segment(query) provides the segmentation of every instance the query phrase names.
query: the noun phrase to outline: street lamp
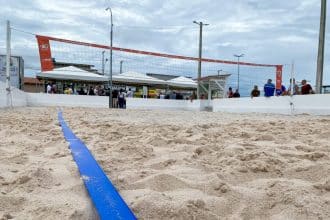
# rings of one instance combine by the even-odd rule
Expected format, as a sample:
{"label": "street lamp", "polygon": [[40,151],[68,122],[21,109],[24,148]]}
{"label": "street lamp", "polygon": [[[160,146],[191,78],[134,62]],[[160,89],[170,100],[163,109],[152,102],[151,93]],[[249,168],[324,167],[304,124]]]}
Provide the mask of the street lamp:
{"label": "street lamp", "polygon": [[105,63],[109,60],[106,58],[105,60],[104,57],[105,51],[102,51],[102,75],[106,74],[105,73]]}
{"label": "street lamp", "polygon": [[106,8],[106,11],[109,11],[110,19],[110,60],[109,64],[110,68],[109,80],[108,84],[109,90],[109,108],[111,108],[113,107],[112,92],[112,53],[113,35],[113,24],[112,11],[110,7]]}
{"label": "street lamp", "polygon": [[237,87],[238,92],[239,90],[239,84],[240,70],[240,58],[245,56],[243,55],[245,54],[236,55],[235,53],[234,57],[237,57],[237,64],[238,68],[238,72]]}
{"label": "street lamp", "polygon": [[202,53],[202,30],[203,26],[207,26],[210,24],[205,24],[202,22],[193,21],[193,23],[197,24],[197,26],[198,24],[200,29],[199,42],[199,52],[198,69],[198,76],[197,80],[198,84],[197,89],[197,96],[199,100],[200,97],[200,85],[201,73],[201,69]]}
{"label": "street lamp", "polygon": [[224,70],[220,69],[222,70],[218,70],[218,76],[220,76],[220,73]]}
{"label": "street lamp", "polygon": [[120,73],[121,75],[123,71],[122,70],[122,65],[124,61],[122,59],[120,62]]}

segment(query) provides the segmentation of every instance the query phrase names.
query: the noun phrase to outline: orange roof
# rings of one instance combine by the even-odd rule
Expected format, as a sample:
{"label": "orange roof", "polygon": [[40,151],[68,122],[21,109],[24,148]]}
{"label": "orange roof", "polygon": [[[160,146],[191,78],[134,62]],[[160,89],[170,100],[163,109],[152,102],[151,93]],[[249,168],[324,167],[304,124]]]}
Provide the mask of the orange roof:
{"label": "orange roof", "polygon": [[24,77],[24,84],[39,84],[42,82],[36,78],[28,77]]}

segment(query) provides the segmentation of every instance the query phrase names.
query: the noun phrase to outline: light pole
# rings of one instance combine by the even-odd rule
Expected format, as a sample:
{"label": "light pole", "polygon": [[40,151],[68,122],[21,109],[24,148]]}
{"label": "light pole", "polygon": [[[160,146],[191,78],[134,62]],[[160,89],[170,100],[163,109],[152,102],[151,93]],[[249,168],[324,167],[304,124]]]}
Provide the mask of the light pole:
{"label": "light pole", "polygon": [[112,90],[112,53],[113,35],[113,24],[112,11],[110,7],[109,7],[105,9],[107,10],[105,11],[109,11],[110,19],[110,60],[109,64],[110,68],[108,87],[109,87],[109,108],[111,108],[113,107]]}
{"label": "light pole", "polygon": [[220,76],[220,73],[224,70],[220,69],[222,70],[218,70],[218,76]]}
{"label": "light pole", "polygon": [[197,80],[198,84],[197,89],[197,97],[199,100],[200,96],[200,85],[201,73],[201,69],[202,53],[202,34],[203,26],[206,26],[210,24],[205,24],[202,22],[193,21],[193,23],[194,23],[198,25],[199,25],[200,30],[199,39],[199,52],[198,69],[198,76]]}
{"label": "light pole", "polygon": [[122,74],[122,65],[124,61],[122,59],[120,62],[120,74]]}
{"label": "light pole", "polygon": [[235,53],[234,57],[237,57],[237,61],[238,71],[237,86],[237,90],[239,91],[239,82],[240,78],[239,80],[240,76],[240,58],[245,56],[243,55],[245,54],[236,55]]}
{"label": "light pole", "polygon": [[104,75],[105,66],[104,55],[105,51],[102,51],[102,74]]}
{"label": "light pole", "polygon": [[324,57],[325,39],[326,19],[326,0],[321,0],[321,10],[320,23],[319,42],[318,50],[317,65],[316,84],[316,93],[322,93],[323,75]]}

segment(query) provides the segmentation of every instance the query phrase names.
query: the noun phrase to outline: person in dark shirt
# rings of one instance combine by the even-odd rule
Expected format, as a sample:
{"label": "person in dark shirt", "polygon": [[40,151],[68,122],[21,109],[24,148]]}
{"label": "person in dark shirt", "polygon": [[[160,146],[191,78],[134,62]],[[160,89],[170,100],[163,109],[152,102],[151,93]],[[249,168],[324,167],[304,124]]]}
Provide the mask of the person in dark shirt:
{"label": "person in dark shirt", "polygon": [[313,90],[310,84],[309,85],[305,79],[303,81],[302,79],[301,93],[302,95],[313,94]]}
{"label": "person in dark shirt", "polygon": [[237,88],[236,90],[232,97],[235,98],[239,98],[240,96],[240,94]]}
{"label": "person in dark shirt", "polygon": [[229,98],[233,98],[233,94],[234,94],[232,90],[232,87],[229,87],[229,89],[227,93],[227,97]]}
{"label": "person in dark shirt", "polygon": [[91,86],[89,90],[88,95],[95,95],[94,90],[95,89]]}
{"label": "person in dark shirt", "polygon": [[255,85],[253,90],[251,92],[251,98],[255,97],[259,97],[260,95],[260,90],[259,90],[257,85]]}
{"label": "person in dark shirt", "polygon": [[118,94],[118,102],[119,108],[123,109],[123,108],[127,107],[125,105],[126,94],[124,90],[122,89],[120,89],[120,92]]}
{"label": "person in dark shirt", "polygon": [[267,82],[264,86],[264,93],[265,97],[269,97],[274,96],[275,86],[272,82],[271,78],[270,80],[269,78]]}
{"label": "person in dark shirt", "polygon": [[190,97],[190,101],[193,102],[194,99],[197,99],[197,96],[194,90],[192,94]]}
{"label": "person in dark shirt", "polygon": [[79,95],[86,95],[86,93],[85,93],[83,88],[81,87],[79,91],[78,92]]}
{"label": "person in dark shirt", "polygon": [[179,100],[183,100],[183,95],[181,93],[177,93],[176,99]]}
{"label": "person in dark shirt", "polygon": [[113,102],[112,100],[113,108],[118,108],[118,95],[119,93],[117,89],[113,90],[112,91],[112,98]]}

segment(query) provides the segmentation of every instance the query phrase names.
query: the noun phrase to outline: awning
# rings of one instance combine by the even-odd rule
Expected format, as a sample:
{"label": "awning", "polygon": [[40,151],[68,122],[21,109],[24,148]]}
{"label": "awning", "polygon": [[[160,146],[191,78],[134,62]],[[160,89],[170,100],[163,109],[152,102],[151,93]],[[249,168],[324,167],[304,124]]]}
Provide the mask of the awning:
{"label": "awning", "polygon": [[167,84],[170,86],[184,88],[197,88],[197,82],[192,79],[182,76],[178,77],[177,77],[173,79],[167,81]]}
{"label": "awning", "polygon": [[37,78],[49,79],[66,80],[80,81],[101,82],[106,82],[108,81],[108,77],[101,75],[100,75],[87,71],[81,69],[73,66],[69,66],[67,67],[57,68],[51,71],[47,71],[41,72],[36,74]]}
{"label": "awning", "polygon": [[112,79],[114,82],[138,84],[159,85],[166,85],[167,83],[166,81],[154,78],[154,77],[147,76],[146,74],[139,73],[137,72],[129,71],[124,73],[116,75],[113,75]]}

